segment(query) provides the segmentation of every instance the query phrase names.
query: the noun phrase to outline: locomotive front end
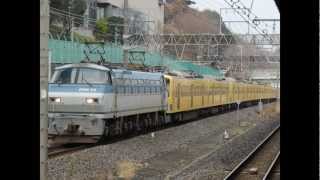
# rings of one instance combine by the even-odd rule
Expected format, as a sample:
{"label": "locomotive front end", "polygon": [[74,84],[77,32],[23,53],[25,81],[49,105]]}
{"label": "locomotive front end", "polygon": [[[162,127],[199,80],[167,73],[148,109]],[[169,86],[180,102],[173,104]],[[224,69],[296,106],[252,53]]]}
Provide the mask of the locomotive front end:
{"label": "locomotive front end", "polygon": [[112,109],[113,97],[110,73],[109,69],[102,66],[91,64],[75,64],[71,65],[67,65],[57,68],[49,85],[49,122],[48,133],[50,142],[54,144],[75,143],[95,143],[103,136],[105,129],[105,119],[112,117]]}

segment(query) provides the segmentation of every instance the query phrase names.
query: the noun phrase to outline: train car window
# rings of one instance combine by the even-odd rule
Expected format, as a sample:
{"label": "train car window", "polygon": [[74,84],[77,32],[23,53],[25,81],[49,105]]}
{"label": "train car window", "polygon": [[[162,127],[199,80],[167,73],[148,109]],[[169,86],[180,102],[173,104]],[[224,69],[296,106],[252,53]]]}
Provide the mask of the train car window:
{"label": "train car window", "polygon": [[129,86],[127,86],[125,87],[126,91],[125,89],[125,94],[129,94],[131,90]]}
{"label": "train car window", "polygon": [[118,93],[120,94],[124,94],[124,87],[123,86],[119,86],[118,89]]}
{"label": "train car window", "polygon": [[148,93],[153,94],[153,87],[148,87],[150,88],[150,92]]}
{"label": "train car window", "polygon": [[117,79],[116,82],[119,86],[120,85],[123,84],[121,79]]}
{"label": "train car window", "polygon": [[186,95],[185,86],[182,86],[181,92],[181,96],[185,96]]}
{"label": "train car window", "polygon": [[184,88],[183,87],[185,86],[181,85],[180,88],[181,88],[180,91],[180,96],[184,96]]}

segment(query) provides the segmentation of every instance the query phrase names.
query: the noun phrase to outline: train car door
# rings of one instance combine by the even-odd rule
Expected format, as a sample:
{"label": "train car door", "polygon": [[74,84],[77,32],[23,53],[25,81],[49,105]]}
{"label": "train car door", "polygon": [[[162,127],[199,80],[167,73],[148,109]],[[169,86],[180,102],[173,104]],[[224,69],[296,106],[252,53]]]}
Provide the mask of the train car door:
{"label": "train car door", "polygon": [[179,82],[177,85],[177,110],[180,110],[181,104],[180,106],[181,101],[180,103],[181,99],[181,86]]}

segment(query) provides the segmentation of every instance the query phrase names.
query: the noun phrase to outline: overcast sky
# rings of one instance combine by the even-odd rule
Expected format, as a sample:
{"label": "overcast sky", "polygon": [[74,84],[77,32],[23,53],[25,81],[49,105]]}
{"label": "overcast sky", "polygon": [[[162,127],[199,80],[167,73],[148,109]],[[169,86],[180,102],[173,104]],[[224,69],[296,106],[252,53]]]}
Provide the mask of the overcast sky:
{"label": "overcast sky", "polygon": [[[250,8],[251,3],[253,2],[252,8],[252,12],[260,18],[267,19],[280,19],[280,15],[274,0],[240,0],[246,7]],[[200,10],[207,9],[211,9],[220,12],[220,8],[230,8],[230,7],[225,1],[225,0],[192,0],[196,2],[196,5],[192,5],[191,7],[196,8]],[[226,23],[227,27],[231,28],[232,31],[236,33],[247,33],[248,31],[248,25],[244,23]],[[233,12],[232,11],[222,10],[221,16],[222,14],[223,21],[234,20],[243,20],[240,16]],[[280,26],[278,21],[275,25],[275,30],[274,27],[274,22],[264,22],[264,24],[260,27],[268,29],[269,33],[274,33],[272,32],[279,33],[280,31]],[[249,32],[254,34],[254,30],[250,28]],[[226,0],[229,2],[233,0]]]}

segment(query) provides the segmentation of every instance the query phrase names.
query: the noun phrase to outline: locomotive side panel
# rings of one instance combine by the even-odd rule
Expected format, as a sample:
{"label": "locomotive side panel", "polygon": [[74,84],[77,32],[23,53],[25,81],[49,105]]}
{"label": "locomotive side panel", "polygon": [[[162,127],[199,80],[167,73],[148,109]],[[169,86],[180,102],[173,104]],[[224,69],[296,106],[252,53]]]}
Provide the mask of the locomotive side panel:
{"label": "locomotive side panel", "polygon": [[163,101],[162,99],[163,97],[164,84],[163,83],[161,74],[141,72],[129,71],[125,71],[117,70],[114,78],[116,83],[115,86],[117,90],[116,93],[117,102],[116,106],[117,108],[116,113],[116,117],[126,116],[139,114],[151,112],[155,112],[164,110]]}

